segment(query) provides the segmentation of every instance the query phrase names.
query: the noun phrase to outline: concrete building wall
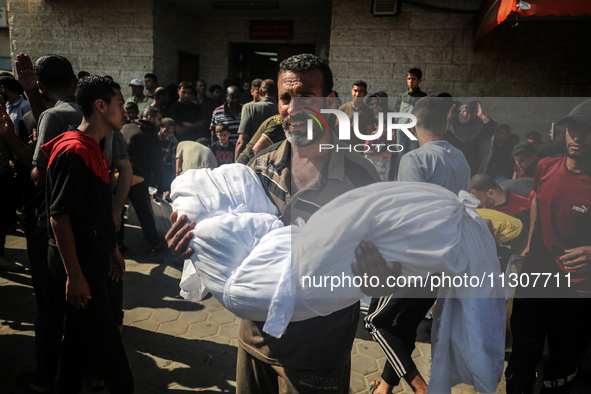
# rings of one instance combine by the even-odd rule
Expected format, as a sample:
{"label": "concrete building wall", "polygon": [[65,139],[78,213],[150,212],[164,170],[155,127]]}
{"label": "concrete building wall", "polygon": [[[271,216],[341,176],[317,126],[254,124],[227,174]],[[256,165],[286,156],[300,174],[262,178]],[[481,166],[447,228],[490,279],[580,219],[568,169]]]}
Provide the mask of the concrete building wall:
{"label": "concrete building wall", "polygon": [[154,31],[153,0],[128,0],[124,1],[112,0],[90,1],[68,0],[8,0],[10,35],[10,52],[14,62],[18,53],[23,52],[29,54],[34,62],[40,56],[53,53],[65,56],[72,62],[75,72],[85,70],[93,74],[110,75],[122,85],[124,97],[131,93],[127,85],[132,78],[142,78],[144,73],[152,70],[154,66]]}
{"label": "concrete building wall", "polygon": [[[0,28],[0,57],[9,57],[10,55],[10,47],[9,30],[5,28]],[[6,9],[7,4],[7,0],[0,0],[0,7],[2,7]]]}
{"label": "concrete building wall", "polygon": [[165,86],[169,84],[177,84],[179,71],[179,52],[183,52],[194,55],[199,55],[200,35],[198,19],[178,10],[163,0],[156,0],[154,6],[154,72],[158,78],[159,85]]}
{"label": "concrete building wall", "polygon": [[199,19],[200,33],[199,43],[200,53],[200,76],[210,85],[217,84],[222,85],[224,80],[228,75],[229,48],[231,43],[261,43],[284,44],[315,44],[318,53],[324,40],[330,38],[330,16],[325,18],[294,18],[294,40],[249,40],[249,19],[239,18],[203,18]]}
{"label": "concrete building wall", "polygon": [[405,81],[407,70],[412,67],[420,67],[424,74],[421,88],[429,94],[447,92],[455,96],[591,96],[591,74],[584,72],[582,62],[574,63],[573,59],[580,58],[591,30],[589,19],[570,18],[563,20],[520,20],[516,27],[514,18],[510,18],[482,39],[478,47],[472,51],[472,36],[476,19],[477,1],[454,1],[452,5],[466,11],[456,12],[417,6],[403,3],[401,15],[391,17],[374,17],[370,12],[371,0],[334,0],[330,48],[330,64],[335,76],[335,88],[339,94],[349,95],[352,82],[357,79],[366,79],[370,93],[381,89],[394,96],[407,89]]}

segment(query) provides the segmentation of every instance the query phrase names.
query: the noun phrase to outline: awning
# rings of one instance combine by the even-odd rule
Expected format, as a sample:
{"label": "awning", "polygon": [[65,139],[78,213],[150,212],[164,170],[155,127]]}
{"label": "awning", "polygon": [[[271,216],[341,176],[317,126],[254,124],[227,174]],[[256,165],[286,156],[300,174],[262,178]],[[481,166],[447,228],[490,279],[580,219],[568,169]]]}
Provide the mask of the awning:
{"label": "awning", "polygon": [[512,14],[516,14],[523,17],[532,16],[546,16],[550,15],[561,16],[569,15],[570,16],[591,15],[591,0],[531,0],[527,1],[513,0],[484,0],[479,11],[478,17],[474,33],[474,42],[476,42],[483,36],[489,32],[505,20]]}

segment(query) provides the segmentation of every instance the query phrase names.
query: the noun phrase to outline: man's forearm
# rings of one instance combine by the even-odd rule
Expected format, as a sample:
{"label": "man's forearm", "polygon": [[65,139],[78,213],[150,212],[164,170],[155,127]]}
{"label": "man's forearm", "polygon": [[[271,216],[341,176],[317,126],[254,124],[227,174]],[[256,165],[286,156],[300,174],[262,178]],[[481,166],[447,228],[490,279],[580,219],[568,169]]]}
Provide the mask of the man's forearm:
{"label": "man's forearm", "polygon": [[66,273],[70,277],[78,277],[83,276],[78,259],[76,251],[76,247],[72,228],[69,215],[60,215],[58,216],[52,216],[50,220],[55,239]]}
{"label": "man's forearm", "polygon": [[119,175],[117,181],[117,187],[114,199],[113,206],[113,211],[114,215],[120,216],[123,210],[124,205],[128,195],[132,181],[133,174],[131,165],[129,160],[125,159],[113,161],[113,166],[118,169]]}
{"label": "man's forearm", "polygon": [[32,166],[32,161],[34,153],[34,148],[32,148],[27,145],[19,138],[13,133],[8,133],[3,136],[5,141],[8,145],[14,155],[27,166],[30,167]]}

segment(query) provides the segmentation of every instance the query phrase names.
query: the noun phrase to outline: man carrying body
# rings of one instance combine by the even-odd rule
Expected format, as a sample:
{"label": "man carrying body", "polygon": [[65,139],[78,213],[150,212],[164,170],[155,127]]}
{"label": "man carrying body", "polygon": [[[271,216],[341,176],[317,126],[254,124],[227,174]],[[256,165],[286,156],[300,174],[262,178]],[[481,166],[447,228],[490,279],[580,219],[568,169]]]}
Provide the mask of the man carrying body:
{"label": "man carrying body", "polygon": [[[427,385],[418,371],[411,357],[413,351],[418,326],[435,301],[436,293],[429,298],[409,298],[404,290],[394,296],[373,298],[365,322],[365,327],[380,345],[388,359],[382,374],[382,380],[373,393],[390,393],[403,376],[415,392],[427,394]],[[398,177],[399,181],[434,183],[446,188],[455,194],[468,189],[470,174],[470,168],[462,152],[443,139],[448,123],[448,115],[454,109],[442,98],[429,97],[421,99],[415,104],[414,113],[417,118],[416,133],[420,147],[403,156],[400,162]]]}
{"label": "man carrying body", "polygon": [[269,79],[262,81],[259,91],[261,100],[257,103],[252,104],[248,106],[244,105],[240,125],[238,131],[239,137],[236,145],[235,158],[238,158],[240,154],[263,122],[272,116],[278,114],[277,97],[277,87],[274,81]]}
{"label": "man carrying body", "polygon": [[512,354],[505,374],[508,394],[522,393],[533,394],[536,375],[536,366],[542,355],[547,335],[549,350],[549,360],[544,369],[543,393],[569,393],[580,361],[588,348],[591,337],[589,327],[591,312],[591,289],[589,276],[591,259],[591,158],[591,100],[587,100],[575,108],[558,123],[566,125],[567,156],[541,159],[535,172],[531,209],[531,222],[528,246],[524,252],[525,258],[521,276],[528,275],[533,281],[534,275],[547,274],[552,276],[552,280],[542,286],[518,288],[515,298],[511,323],[513,338]]}
{"label": "man carrying body", "polygon": [[517,217],[523,220],[529,218],[524,218],[517,216],[524,211],[529,216],[530,203],[528,198],[509,192],[495,182],[491,176],[483,174],[475,174],[470,181],[469,192],[480,200],[482,208],[488,208],[497,210],[511,216]]}
{"label": "man carrying body", "polygon": [[[279,109],[288,140],[272,146],[250,161],[250,165],[257,173],[271,200],[277,205],[284,223],[292,223],[299,217],[307,220],[312,213],[331,200],[347,191],[380,180],[372,164],[358,154],[339,150],[319,150],[320,143],[339,143],[331,133],[314,128],[312,141],[307,138],[305,109],[297,103],[300,97],[324,97],[332,94],[332,74],[329,67],[315,55],[304,54],[291,57],[281,63],[278,81],[279,99]],[[291,323],[280,339],[268,336],[261,331],[265,322],[242,321],[239,337],[237,376],[237,393],[288,392],[321,392],[348,393],[350,373],[350,355],[359,316],[359,303],[326,316]],[[174,254],[182,258],[194,252],[186,247],[192,236],[188,231],[195,226],[184,215],[176,222],[177,216],[173,213],[172,218],[175,223],[166,237]]]}
{"label": "man carrying body", "polygon": [[95,359],[103,372],[106,384],[112,393],[133,393],[133,379],[118,329],[112,317],[106,292],[106,281],[108,276],[114,279],[121,279],[125,271],[125,263],[117,248],[111,204],[108,164],[102,148],[105,136],[112,130],[119,130],[125,122],[124,100],[118,85],[109,79],[95,76],[83,78],[76,92],[76,98],[84,117],[77,130],[65,132],[41,147],[49,158],[47,174],[47,201],[50,229],[49,265],[63,299],[67,302],[66,321],[61,361],[58,393],[78,393],[81,389],[86,365],[85,358],[88,353]]}

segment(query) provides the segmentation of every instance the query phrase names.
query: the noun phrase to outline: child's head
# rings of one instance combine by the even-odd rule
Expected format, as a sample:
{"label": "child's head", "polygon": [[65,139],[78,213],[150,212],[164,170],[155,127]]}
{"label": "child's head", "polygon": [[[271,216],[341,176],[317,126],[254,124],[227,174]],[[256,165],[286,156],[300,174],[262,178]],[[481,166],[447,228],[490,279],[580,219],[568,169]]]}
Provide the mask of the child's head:
{"label": "child's head", "polygon": [[127,102],[129,103],[125,104],[125,109],[127,113],[127,116],[130,121],[133,121],[138,119],[139,111],[138,105],[134,102]]}
{"label": "child's head", "polygon": [[228,142],[230,133],[229,131],[229,127],[225,124],[218,124],[215,129],[217,138],[219,139],[221,145],[226,145]]}
{"label": "child's head", "polygon": [[422,75],[423,75],[421,70],[417,68],[412,68],[408,71],[407,76],[407,85],[410,91],[413,91],[418,88],[422,80]]}
{"label": "child's head", "polygon": [[536,150],[534,146],[530,143],[526,141],[517,144],[514,148],[512,154],[514,158],[516,165],[525,171],[538,159]]}

